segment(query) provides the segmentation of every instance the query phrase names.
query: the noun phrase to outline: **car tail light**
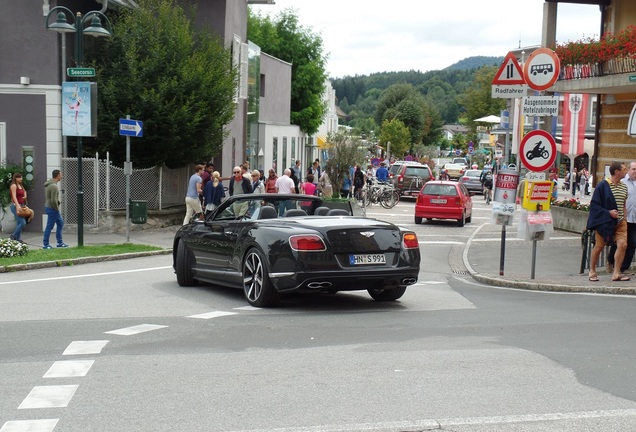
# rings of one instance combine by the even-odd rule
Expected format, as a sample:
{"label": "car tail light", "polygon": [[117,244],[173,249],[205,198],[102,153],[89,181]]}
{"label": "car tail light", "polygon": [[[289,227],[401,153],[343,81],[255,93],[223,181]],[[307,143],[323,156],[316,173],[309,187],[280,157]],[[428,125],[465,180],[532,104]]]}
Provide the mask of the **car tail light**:
{"label": "car tail light", "polygon": [[462,205],[462,201],[461,197],[456,197],[455,200],[455,205],[460,206]]}
{"label": "car tail light", "polygon": [[403,237],[403,247],[406,249],[412,249],[419,248],[419,243],[417,237],[415,233],[405,233]]}
{"label": "car tail light", "polygon": [[404,179],[404,178],[401,174],[398,178],[398,183],[403,183]]}
{"label": "car tail light", "polygon": [[471,179],[467,176],[465,176],[461,179],[464,181],[468,181]]}
{"label": "car tail light", "polygon": [[326,246],[324,242],[320,236],[309,234],[304,235],[296,235],[290,236],[289,241],[292,250],[299,251],[326,251]]}

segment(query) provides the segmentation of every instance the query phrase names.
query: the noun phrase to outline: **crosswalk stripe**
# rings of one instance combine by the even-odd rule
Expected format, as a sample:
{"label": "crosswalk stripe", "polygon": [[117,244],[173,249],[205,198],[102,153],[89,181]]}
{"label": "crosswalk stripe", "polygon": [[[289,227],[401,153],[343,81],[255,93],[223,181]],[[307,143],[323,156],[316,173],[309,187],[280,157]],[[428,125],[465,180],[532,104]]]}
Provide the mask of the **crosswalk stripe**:
{"label": "crosswalk stripe", "polygon": [[8,421],[0,428],[0,432],[52,432],[56,426],[60,419],[39,419],[37,420],[26,420]]}
{"label": "crosswalk stripe", "polygon": [[160,329],[169,327],[168,326],[162,325],[144,324],[139,325],[115,330],[104,332],[106,334],[111,334],[125,336],[129,336]]}
{"label": "crosswalk stripe", "polygon": [[74,355],[95,354],[99,354],[103,348],[109,341],[107,340],[94,340],[92,341],[75,341],[71,342],[65,350],[62,355]]}
{"label": "crosswalk stripe", "polygon": [[79,386],[77,385],[56,385],[54,386],[35,386],[19,406],[18,409],[58,408],[63,408],[67,406]]}

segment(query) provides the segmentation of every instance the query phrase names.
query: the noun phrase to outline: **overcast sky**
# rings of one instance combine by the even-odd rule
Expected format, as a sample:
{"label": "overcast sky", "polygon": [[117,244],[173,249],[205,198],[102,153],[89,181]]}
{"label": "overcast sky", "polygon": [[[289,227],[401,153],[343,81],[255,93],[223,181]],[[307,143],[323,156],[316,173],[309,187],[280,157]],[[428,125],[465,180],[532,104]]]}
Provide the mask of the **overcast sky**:
{"label": "overcast sky", "polygon": [[[422,72],[443,69],[469,56],[504,56],[512,49],[540,44],[544,0],[388,0],[275,0],[276,5],[251,6],[256,10],[275,15],[286,8],[295,8],[301,25],[322,36],[325,53],[329,55],[327,70],[329,77],[364,75],[376,72],[418,70]],[[600,13],[598,6],[571,4],[558,4],[557,43],[589,37],[599,37]]]}

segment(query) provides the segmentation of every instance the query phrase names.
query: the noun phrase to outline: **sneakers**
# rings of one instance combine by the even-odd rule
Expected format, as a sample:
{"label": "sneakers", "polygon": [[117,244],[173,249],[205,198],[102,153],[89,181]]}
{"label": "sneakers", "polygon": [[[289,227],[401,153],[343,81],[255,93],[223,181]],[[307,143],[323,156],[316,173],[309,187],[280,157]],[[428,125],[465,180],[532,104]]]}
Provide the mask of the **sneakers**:
{"label": "sneakers", "polygon": [[49,250],[47,249],[52,249],[52,246],[50,245],[46,245],[45,247],[44,245],[42,249]]}
{"label": "sneakers", "polygon": [[57,248],[67,248],[70,246],[64,243],[59,243],[58,245],[57,243]]}

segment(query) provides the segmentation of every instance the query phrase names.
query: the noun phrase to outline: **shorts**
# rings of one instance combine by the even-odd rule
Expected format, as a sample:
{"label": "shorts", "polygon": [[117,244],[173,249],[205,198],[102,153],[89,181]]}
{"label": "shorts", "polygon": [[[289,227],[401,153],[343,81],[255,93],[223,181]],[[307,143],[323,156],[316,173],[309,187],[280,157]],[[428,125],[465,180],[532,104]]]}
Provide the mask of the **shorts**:
{"label": "shorts", "polygon": [[[615,229],[614,236],[614,241],[617,242],[621,240],[627,241],[627,221],[623,218],[617,225]],[[604,247],[606,244],[604,241],[602,236],[595,230],[595,236],[596,246]]]}

